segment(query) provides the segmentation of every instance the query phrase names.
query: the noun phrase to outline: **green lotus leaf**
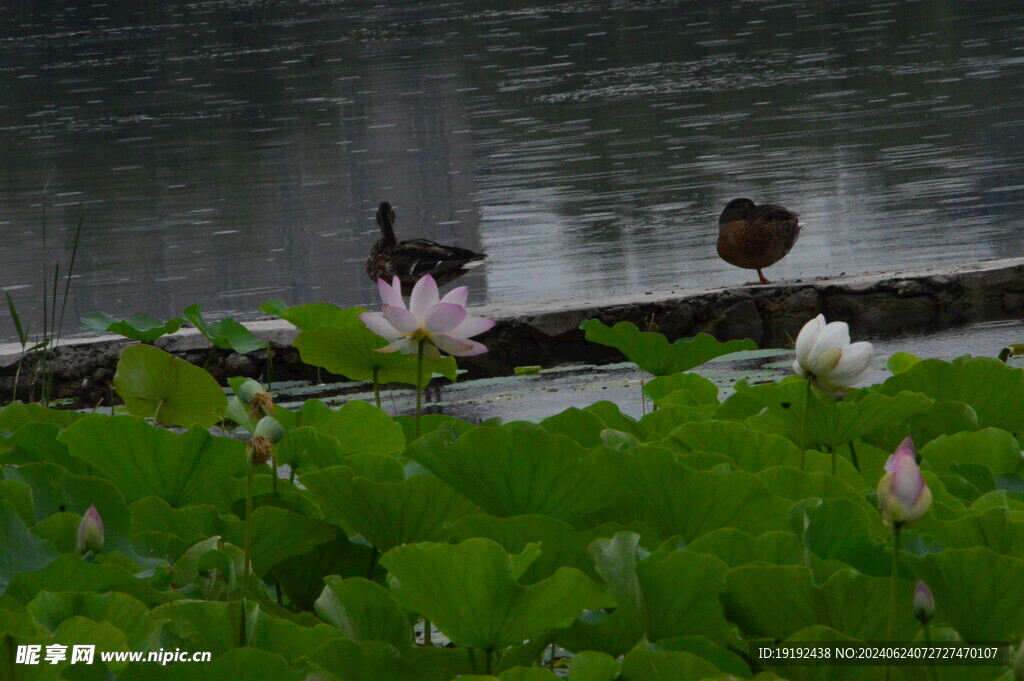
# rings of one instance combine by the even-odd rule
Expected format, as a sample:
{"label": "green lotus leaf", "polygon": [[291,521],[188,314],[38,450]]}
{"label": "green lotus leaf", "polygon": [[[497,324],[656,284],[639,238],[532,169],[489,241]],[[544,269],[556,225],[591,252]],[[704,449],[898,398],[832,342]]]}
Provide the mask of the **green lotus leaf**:
{"label": "green lotus leaf", "polygon": [[936,537],[945,547],[956,548],[986,547],[1000,554],[1017,557],[1024,556],[1024,514],[1020,513],[1013,514],[1006,508],[992,508],[977,514],[970,514],[956,520],[944,521],[928,515],[921,518],[914,526],[921,532]]}
{"label": "green lotus leaf", "polygon": [[359,320],[344,327],[322,326],[301,332],[293,343],[305,363],[323,368],[332,373],[357,381],[371,381],[375,373],[378,384],[397,383],[426,386],[433,374],[438,374],[455,382],[457,375],[457,365],[455,359],[447,356],[437,360],[423,359],[423,375],[419,376],[417,364],[418,360],[416,353],[406,354],[395,352],[382,353],[375,350],[385,347],[389,341],[373,333]]}
{"label": "green lotus leaf", "polygon": [[336,576],[328,576],[322,593],[315,603],[316,612],[321,618],[341,631],[347,638],[359,643],[369,641],[383,641],[401,649],[409,648],[413,640],[412,628],[406,615],[389,591],[380,585],[359,577],[346,579]]}
{"label": "green lotus leaf", "polygon": [[13,433],[25,424],[34,422],[51,423],[64,428],[86,415],[76,411],[46,407],[36,403],[26,404],[16,400],[0,409],[0,430],[5,430]]}
{"label": "green lotus leaf", "polygon": [[558,645],[568,650],[577,652],[590,651],[598,651],[614,657],[620,657],[630,650],[644,634],[640,624],[617,610],[609,614],[605,610],[597,609],[584,611],[569,627],[558,631],[557,636]]}
{"label": "green lotus leaf", "polygon": [[1020,640],[1024,635],[1024,608],[1019,607],[1024,601],[1024,559],[996,553],[984,547],[950,549],[925,558],[921,567],[921,577],[930,587],[935,597],[937,614],[952,624],[966,641]]}
{"label": "green lotus leaf", "polygon": [[0,607],[17,608],[26,604],[43,591],[59,591],[73,585],[77,591],[106,593],[111,592],[125,593],[151,606],[180,598],[177,594],[157,590],[153,585],[159,582],[159,576],[148,577],[143,573],[136,574],[123,567],[113,564],[87,563],[78,555],[64,554],[37,570],[20,572],[12,578],[0,602]]}
{"label": "green lotus leaf", "polygon": [[485,538],[473,538],[456,545],[429,543],[410,544],[392,549],[380,559],[389,572],[392,592],[403,606],[428,618],[457,645],[495,651],[545,634],[554,628],[568,624],[585,608],[604,605],[607,599],[602,589],[582,573],[571,568],[560,568],[550,578],[525,587],[518,583],[518,578],[536,555],[536,547],[528,547],[522,554],[510,555],[498,544]]}
{"label": "green lotus leaf", "polygon": [[319,410],[308,412],[303,410],[297,423],[297,427],[309,426],[326,435],[333,436],[340,442],[340,454],[349,454],[357,452],[371,452],[396,453],[404,449],[406,442],[402,429],[387,413],[373,405],[359,400],[352,400],[336,410]]}
{"label": "green lotus leaf", "polygon": [[592,455],[594,466],[606,479],[613,480],[628,489],[643,512],[639,519],[663,538],[679,535],[688,541],[719,528],[731,526],[754,535],[773,530],[788,529],[784,518],[790,504],[771,493],[763,482],[751,473],[736,471],[723,474],[693,470],[677,462],[671,451],[645,447],[619,452],[599,448]]}
{"label": "green lotus leaf", "polygon": [[260,306],[259,311],[272,315],[289,322],[301,330],[311,330],[324,325],[338,327],[343,327],[358,321],[359,315],[366,311],[363,307],[342,308],[330,303],[314,303],[298,305],[289,307],[279,300],[270,300]]}
{"label": "green lotus leaf", "polygon": [[569,677],[571,681],[613,681],[619,676],[620,666],[616,659],[608,654],[594,651],[583,651],[573,656],[569,664]]}
{"label": "green lotus leaf", "polygon": [[[331,640],[317,649],[308,657],[314,662],[344,681],[423,681],[423,676],[420,671],[404,658],[399,650],[390,644],[379,641],[368,641],[360,643],[346,639]],[[448,675],[439,678],[452,678]]]}
{"label": "green lotus leaf", "polygon": [[749,421],[760,429],[783,434],[799,444],[802,434],[807,443],[834,447],[856,440],[871,431],[894,422],[898,422],[931,409],[932,401],[920,394],[909,392],[892,395],[863,391],[855,394],[857,401],[836,401],[820,395],[815,391],[808,391],[806,382],[802,380],[788,380],[780,383],[751,386],[744,381],[737,383],[736,392],[767,409],[766,415],[752,417]]}
{"label": "green lotus leaf", "polygon": [[40,662],[44,660],[45,646],[53,643],[53,639],[41,634],[34,636],[28,634],[16,636],[10,633],[0,633],[0,668],[5,671],[4,681],[61,681],[61,665],[39,664],[30,665],[18,662],[17,653],[19,645],[35,645],[40,646]]}
{"label": "green lotus leaf", "polygon": [[5,500],[0,500],[0,593],[7,588],[8,584],[20,574],[31,572],[44,567],[60,555],[51,542],[33,536],[12,504]]}
{"label": "green lotus leaf", "polygon": [[[479,424],[473,424],[458,418],[442,414],[421,414],[419,421],[419,431],[421,436],[437,431],[442,431],[456,436],[460,436],[478,426],[500,425],[502,419],[498,418],[489,419]],[[400,415],[393,419],[401,426],[407,442],[414,440],[417,426],[417,420],[414,416]]]}
{"label": "green lotus leaf", "polygon": [[31,422],[20,426],[12,435],[9,441],[12,449],[2,457],[3,463],[21,465],[38,462],[45,462],[57,464],[73,474],[90,475],[95,473],[94,469],[86,463],[69,455],[65,444],[57,439],[63,429],[55,423]]}
{"label": "green lotus leaf", "polygon": [[588,341],[617,348],[631,361],[647,372],[657,376],[664,376],[686,371],[717,357],[743,350],[757,350],[756,344],[749,339],[720,342],[710,335],[702,333],[692,338],[681,338],[670,344],[664,335],[654,332],[642,332],[631,322],[618,322],[611,328],[594,319],[589,319],[579,327],[585,331],[585,337]]}
{"label": "green lotus leaf", "polygon": [[677,373],[657,377],[646,384],[643,388],[643,393],[660,407],[675,405],[719,405],[718,386],[707,378],[693,373]]}
{"label": "green lotus leaf", "polygon": [[287,465],[296,474],[343,464],[345,456],[340,442],[337,437],[319,431],[311,427],[305,426],[290,430],[274,447],[276,465]]}
{"label": "green lotus leaf", "polygon": [[103,593],[76,592],[67,591],[55,592],[43,591],[26,605],[26,609],[37,623],[54,633],[64,621],[77,616],[86,617],[96,622],[107,622],[123,632],[133,647],[140,643],[154,631],[156,626],[150,616],[148,607],[137,599],[119,592]]}
{"label": "green lotus leaf", "polygon": [[767,532],[755,538],[735,528],[727,527],[703,535],[686,546],[688,551],[711,554],[731,567],[735,567],[751,563],[762,563],[786,565],[795,565],[802,564],[804,560],[803,550],[798,539],[792,533],[779,531]]}
{"label": "green lotus leaf", "polygon": [[0,480],[0,500],[10,503],[26,526],[31,525],[37,521],[35,513],[32,488],[28,483],[17,480]]}
{"label": "green lotus leaf", "polygon": [[977,358],[958,363],[952,363],[936,359],[921,360],[905,371],[886,380],[878,389],[883,393],[892,395],[905,390],[922,393],[939,402],[950,401],[966,403],[974,409],[980,426],[1001,428],[1015,435],[1024,435],[1024,371],[1007,365],[994,358]]}
{"label": "green lotus leaf", "polygon": [[712,555],[691,552],[673,551],[661,556],[654,555],[638,562],[639,536],[633,533],[618,533],[612,539],[595,539],[590,548],[598,571],[620,604],[616,613],[642,632],[648,641],[698,634],[724,643],[730,626],[724,619],[719,598],[726,566]]}
{"label": "green lotus leaf", "polygon": [[[72,616],[59,624],[48,644],[56,644],[65,645],[69,654],[75,645],[95,645],[95,651],[128,651],[132,649],[127,632],[106,621],[96,621],[84,616]],[[124,667],[127,662],[119,661],[102,662],[101,657],[97,652],[93,665],[89,665],[89,671],[96,676],[92,678],[106,678],[106,672]],[[77,664],[66,668],[70,672],[82,668]],[[143,641],[139,645],[147,645],[148,641]]]}
{"label": "green lotus leaf", "polygon": [[874,509],[865,499],[862,491],[863,483],[858,490],[838,477],[822,472],[805,472],[789,466],[781,466],[762,470],[758,475],[776,496],[793,501],[811,498],[845,498],[859,502],[868,510]]}
{"label": "green lotus leaf", "polygon": [[891,356],[887,362],[887,367],[891,373],[896,374],[906,371],[918,363],[920,359],[912,354],[904,352],[897,352]]}
{"label": "green lotus leaf", "polygon": [[235,320],[228,318],[214,323],[204,320],[201,313],[199,304],[193,304],[183,311],[184,317],[190,322],[216,347],[223,350],[231,350],[240,354],[245,354],[268,348],[266,342],[258,338],[247,328]]}
{"label": "green lotus leaf", "polygon": [[943,401],[935,402],[928,411],[912,417],[904,423],[894,423],[869,433],[865,438],[884,447],[890,447],[892,442],[898,442],[909,434],[919,449],[941,435],[951,435],[964,431],[973,431],[979,429],[977,414],[971,406],[962,402]]}
{"label": "green lotus leaf", "polygon": [[801,515],[794,519],[794,525],[798,528],[803,544],[821,559],[840,561],[868,575],[882,577],[891,573],[891,553],[886,546],[886,531],[879,513],[866,509],[861,502],[843,498],[830,498],[820,503],[803,505]]}
{"label": "green lotus leaf", "polygon": [[237,497],[240,481],[233,476],[243,473],[245,459],[243,442],[227,438],[217,438],[201,428],[194,428],[181,435],[152,427],[140,418],[123,416],[115,417],[93,415],[79,421],[66,429],[59,439],[68,445],[70,454],[88,463],[118,487],[129,502],[148,496],[158,496],[177,508],[195,503],[212,503],[223,506]]}
{"label": "green lotus leaf", "polygon": [[714,643],[706,637],[695,635],[661,640],[655,644],[647,647],[651,652],[674,651],[688,652],[697,655],[724,672],[740,678],[747,678],[751,677],[751,671],[742,657]]}
{"label": "green lotus leaf", "polygon": [[987,468],[991,475],[1010,475],[1024,477],[1024,457],[1017,439],[1008,432],[994,428],[988,428],[979,431],[958,433],[948,436],[940,436],[919,450],[922,468],[933,470],[940,474],[963,474],[964,465],[979,464]]}
{"label": "green lotus leaf", "polygon": [[273,570],[274,578],[289,598],[293,607],[302,610],[312,610],[324,587],[324,578],[329,575],[344,577],[366,576],[375,575],[376,552],[368,546],[351,542],[339,531],[333,540],[317,545],[308,553],[290,557],[278,563]]}
{"label": "green lotus leaf", "polygon": [[323,623],[313,625],[309,622],[293,622],[284,617],[272,615],[261,608],[254,619],[248,637],[248,645],[252,648],[260,649],[281,656],[297,667],[304,667],[311,652],[332,641],[341,640],[344,636],[335,628]]}
{"label": "green lotus leaf", "polygon": [[633,435],[639,439],[643,439],[642,434],[639,428],[639,423],[632,417],[623,413],[615,403],[608,401],[598,401],[585,408],[585,410],[595,415],[605,423],[605,427]]}
{"label": "green lotus leaf", "polygon": [[656,442],[664,440],[676,428],[687,423],[704,421],[714,416],[718,409],[716,405],[690,406],[678,406],[671,405],[661,407],[645,415],[637,422],[636,427],[640,439],[650,442]]}
{"label": "green lotus leaf", "polygon": [[451,540],[457,542],[474,537],[485,537],[500,543],[508,553],[520,553],[530,543],[539,543],[541,554],[518,580],[524,584],[531,584],[551,576],[559,567],[574,567],[595,579],[599,578],[587,548],[596,538],[611,537],[617,532],[630,531],[638,533],[649,543],[657,543],[657,538],[646,528],[637,523],[632,523],[628,526],[617,523],[608,523],[584,530],[578,530],[563,522],[551,517],[539,515],[522,515],[503,518],[487,515],[468,515],[456,521],[450,529]]}
{"label": "green lotus leaf", "polygon": [[[889,606],[890,578],[865,576],[853,570],[839,570],[819,586],[815,586],[809,569],[798,566],[747,565],[732,569],[726,576],[726,584],[722,599],[728,619],[738,625],[749,636],[783,640],[807,627],[818,624],[829,626],[846,635],[863,640],[886,640]],[[919,630],[912,608],[913,582],[899,580],[892,640],[912,640]]]}
{"label": "green lotus leaf", "polygon": [[432,475],[414,475],[400,482],[377,482],[358,476],[348,467],[340,466],[315,471],[302,476],[301,482],[323,511],[326,519],[336,522],[352,534],[360,533],[382,552],[403,544],[442,539],[447,524],[477,510],[476,506],[440,479]]}
{"label": "green lotus leaf", "polygon": [[114,333],[136,341],[149,343],[164,335],[172,334],[179,330],[185,320],[179,317],[175,317],[165,322],[146,314],[135,314],[121,320],[116,319],[108,314],[100,312],[81,319],[82,325],[87,329],[103,333]]}
{"label": "green lotus leaf", "polygon": [[615,503],[617,497],[613,479],[593,465],[585,450],[568,437],[550,434],[538,425],[515,422],[499,427],[482,427],[469,431],[453,442],[443,433],[432,433],[411,444],[405,452],[406,457],[421,463],[450,485],[491,514],[501,516],[528,514],[546,515],[569,522]]}
{"label": "green lotus leaf", "polygon": [[572,407],[550,417],[544,419],[539,423],[545,430],[553,435],[563,435],[570,438],[587,450],[601,445],[602,441],[601,434],[608,426],[601,418],[592,412],[582,409]]}
{"label": "green lotus leaf", "polygon": [[703,679],[719,677],[721,670],[700,656],[689,651],[663,650],[655,644],[643,642],[638,645],[625,656],[622,663],[622,675],[631,681],[661,681],[669,679]]}
{"label": "green lotus leaf", "polygon": [[114,378],[114,387],[130,413],[138,416],[151,417],[166,425],[209,427],[218,422],[227,411],[227,399],[222,389],[206,371],[155,347],[144,345],[135,345],[127,348],[122,352]]}
{"label": "green lotus leaf", "polygon": [[172,545],[178,548],[169,554],[170,560],[176,560],[185,549],[202,539],[223,534],[223,527],[221,514],[225,512],[215,506],[207,504],[198,504],[177,508],[172,507],[160,497],[149,496],[136,501],[130,506],[131,520],[131,534],[136,536],[141,534],[156,533],[171,536],[179,540]]}
{"label": "green lotus leaf", "polygon": [[[239,641],[239,603],[192,599],[184,599],[162,605],[153,609],[150,614],[156,621],[167,620],[164,630],[167,641],[165,648],[179,647],[185,649],[210,651],[215,658],[235,648]],[[255,619],[258,614],[251,600],[247,606],[247,630],[251,631]]]}

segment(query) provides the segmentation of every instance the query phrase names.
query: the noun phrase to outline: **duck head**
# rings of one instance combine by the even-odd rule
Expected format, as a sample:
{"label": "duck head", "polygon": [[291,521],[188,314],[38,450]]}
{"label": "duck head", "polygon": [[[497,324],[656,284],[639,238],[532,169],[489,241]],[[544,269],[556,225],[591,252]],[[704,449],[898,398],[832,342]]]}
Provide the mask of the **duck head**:
{"label": "duck head", "polygon": [[376,220],[380,228],[383,240],[389,245],[395,245],[396,239],[393,228],[395,217],[395,212],[388,202],[384,200],[379,206],[376,216]]}
{"label": "duck head", "polygon": [[752,200],[745,198],[737,198],[729,202],[724,209],[718,222],[722,223],[745,220],[756,206]]}

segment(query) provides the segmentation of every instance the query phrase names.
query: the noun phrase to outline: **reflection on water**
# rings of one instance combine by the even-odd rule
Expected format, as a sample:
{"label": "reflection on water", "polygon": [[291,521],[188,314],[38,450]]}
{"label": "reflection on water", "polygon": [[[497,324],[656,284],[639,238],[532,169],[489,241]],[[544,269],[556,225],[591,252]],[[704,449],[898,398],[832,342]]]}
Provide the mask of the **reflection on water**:
{"label": "reflection on water", "polygon": [[[766,273],[775,280],[1021,255],[1024,230],[1024,9],[1016,2],[665,2],[533,2],[366,3],[322,0],[286,3],[204,0],[186,4],[51,2],[44,11],[23,0],[0,4],[0,165],[0,284],[38,330],[44,277],[58,258],[66,272],[75,226],[83,210],[85,225],[65,328],[89,312],[173,314],[198,301],[206,314],[247,318],[267,298],[371,305],[377,296],[360,265],[375,237],[374,209],[383,198],[396,205],[399,238],[421,236],[490,253],[487,264],[466,277],[475,304],[524,303],[683,287],[734,285],[750,278],[716,257],[717,214],[736,195],[781,203],[801,213],[804,231],[792,253]],[[0,339],[14,336],[7,314],[0,318]]]}

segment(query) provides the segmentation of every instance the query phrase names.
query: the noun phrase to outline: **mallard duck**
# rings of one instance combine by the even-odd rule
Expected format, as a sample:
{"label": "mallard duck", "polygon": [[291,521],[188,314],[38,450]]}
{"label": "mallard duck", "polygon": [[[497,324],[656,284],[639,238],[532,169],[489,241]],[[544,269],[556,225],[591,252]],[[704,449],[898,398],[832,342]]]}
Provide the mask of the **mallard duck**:
{"label": "mallard duck", "polygon": [[717,244],[717,251],[720,257],[728,263],[738,267],[757,270],[759,281],[745,284],[750,285],[770,283],[765,277],[761,270],[775,263],[785,256],[797,241],[801,227],[797,214],[781,206],[769,204],[757,205],[748,198],[737,198],[727,204],[719,219],[719,234]]}
{"label": "mallard duck", "polygon": [[393,228],[395,213],[391,205],[385,201],[380,204],[375,218],[381,230],[381,238],[374,245],[365,263],[365,270],[371,280],[383,279],[390,282],[394,276],[398,276],[401,282],[403,295],[409,296],[417,280],[429,273],[440,287],[449,283],[473,268],[482,264],[487,255],[456,247],[443,245],[427,239],[415,239],[397,242]]}

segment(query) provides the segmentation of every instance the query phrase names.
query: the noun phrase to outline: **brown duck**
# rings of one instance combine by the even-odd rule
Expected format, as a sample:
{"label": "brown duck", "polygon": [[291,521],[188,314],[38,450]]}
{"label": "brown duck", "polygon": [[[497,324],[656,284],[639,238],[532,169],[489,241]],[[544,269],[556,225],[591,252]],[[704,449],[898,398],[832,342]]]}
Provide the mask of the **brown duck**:
{"label": "brown duck", "polygon": [[400,278],[403,295],[409,295],[416,282],[426,274],[431,274],[439,287],[449,283],[473,268],[482,264],[487,255],[456,247],[443,245],[427,239],[415,239],[398,242],[393,228],[396,213],[387,201],[380,204],[376,217],[382,236],[374,245],[365,263],[365,270],[371,280],[383,279],[390,282],[395,275]]}
{"label": "brown duck", "polygon": [[746,283],[750,285],[770,283],[765,277],[761,270],[775,263],[785,256],[796,242],[801,228],[797,214],[777,205],[767,204],[757,205],[749,199],[739,197],[729,202],[719,217],[719,235],[717,243],[717,252],[722,259],[737,267],[757,270],[760,281]]}

